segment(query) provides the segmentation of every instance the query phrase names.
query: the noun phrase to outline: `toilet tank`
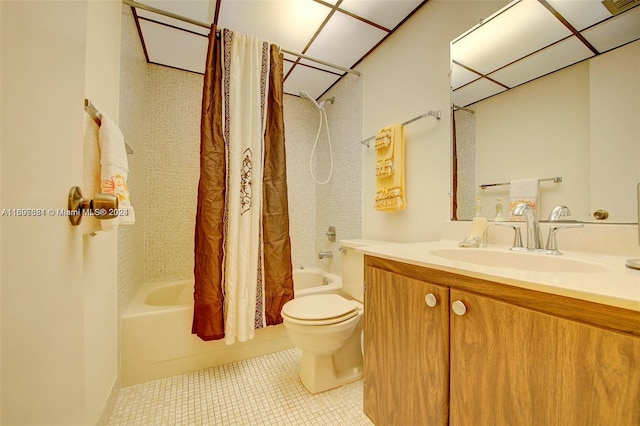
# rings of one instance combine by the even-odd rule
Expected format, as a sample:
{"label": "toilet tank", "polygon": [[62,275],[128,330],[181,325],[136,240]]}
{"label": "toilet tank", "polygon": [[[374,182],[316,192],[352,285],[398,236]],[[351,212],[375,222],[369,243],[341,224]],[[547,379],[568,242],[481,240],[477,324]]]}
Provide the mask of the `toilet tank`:
{"label": "toilet tank", "polygon": [[343,292],[347,294],[356,300],[362,302],[364,299],[363,289],[364,275],[364,254],[357,252],[356,248],[364,246],[386,244],[382,241],[354,239],[352,240],[340,240],[341,252],[341,265],[342,287]]}

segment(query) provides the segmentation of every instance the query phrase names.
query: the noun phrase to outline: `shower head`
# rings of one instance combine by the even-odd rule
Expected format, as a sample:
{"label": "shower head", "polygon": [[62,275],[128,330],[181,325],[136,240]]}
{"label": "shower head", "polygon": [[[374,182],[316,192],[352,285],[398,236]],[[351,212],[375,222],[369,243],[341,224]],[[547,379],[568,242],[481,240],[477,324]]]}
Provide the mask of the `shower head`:
{"label": "shower head", "polygon": [[320,109],[321,107],[309,94],[304,91],[300,91],[299,93],[302,98],[305,98],[313,103],[316,107],[316,108]]}

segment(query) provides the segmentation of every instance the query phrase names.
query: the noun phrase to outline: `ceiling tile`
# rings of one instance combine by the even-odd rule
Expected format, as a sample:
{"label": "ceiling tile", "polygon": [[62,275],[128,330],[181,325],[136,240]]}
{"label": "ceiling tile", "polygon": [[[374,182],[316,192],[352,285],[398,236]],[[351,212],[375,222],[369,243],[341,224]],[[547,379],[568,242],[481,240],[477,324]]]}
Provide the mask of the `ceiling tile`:
{"label": "ceiling tile", "polygon": [[138,9],[136,14],[141,18],[164,23],[168,25],[176,27],[185,29],[187,31],[193,32],[207,36],[209,33],[209,29],[200,26],[194,25],[175,19],[167,17],[150,12],[144,10]]}
{"label": "ceiling tile", "polygon": [[452,64],[451,77],[450,76],[451,85],[452,89],[456,89],[480,77],[479,75],[464,68],[456,64]]}
{"label": "ceiling tile", "polygon": [[285,49],[296,52],[302,51],[331,10],[331,8],[311,0],[277,0],[266,1],[255,0],[251,1],[241,0],[223,0],[221,5],[218,23],[220,27],[228,28],[244,34],[258,37],[270,43],[278,44]]}
{"label": "ceiling tile", "polygon": [[380,0],[376,1],[356,0],[345,0],[340,4],[340,8],[380,25],[390,30],[394,29],[410,13],[423,1],[421,0]]}
{"label": "ceiling tile", "polygon": [[312,98],[316,99],[320,96],[334,83],[341,77],[338,75],[328,73],[311,68],[299,66],[296,66],[284,83],[284,92],[289,94],[298,95],[301,90],[307,92]]}
{"label": "ceiling tile", "polygon": [[172,67],[195,72],[204,73],[204,68],[208,43],[208,38],[162,25],[142,20],[140,20],[140,26],[150,62],[166,65]]}
{"label": "ceiling tile", "polygon": [[388,34],[385,32],[341,13],[335,13],[313,43],[307,52],[309,56],[327,61],[328,62],[346,67],[350,67],[355,63],[375,45]]}
{"label": "ceiling tile", "polygon": [[512,88],[516,86],[541,76],[583,60],[594,55],[577,37],[570,37],[570,38],[554,45],[498,71],[489,75],[493,79],[498,81]]}
{"label": "ceiling tile", "polygon": [[[215,1],[179,1],[157,0],[143,0],[138,2],[161,10],[189,18],[205,24],[209,24],[213,21]],[[137,9],[138,16],[144,17],[175,26],[207,35],[209,30],[200,26],[189,24],[183,21],[167,17],[140,9]]]}
{"label": "ceiling tile", "polygon": [[549,12],[546,8],[536,1],[524,0],[512,6],[507,13],[501,13],[461,38],[451,43],[451,58],[470,68],[486,74],[548,45],[569,35],[569,30]]}
{"label": "ceiling tile", "polygon": [[549,4],[565,18],[573,27],[579,31],[601,21],[610,17],[611,13],[602,5],[601,0],[547,0]]}
{"label": "ceiling tile", "polygon": [[640,39],[640,5],[614,17],[594,27],[587,30],[582,33],[589,42],[600,52],[604,52],[632,41]]}
{"label": "ceiling tile", "polygon": [[[293,63],[289,61],[285,60],[283,62],[283,74],[286,76],[289,71],[293,65]],[[286,56],[285,57],[286,59]]]}
{"label": "ceiling tile", "polygon": [[462,88],[457,90],[452,93],[452,101],[454,105],[464,107],[483,99],[487,98],[501,92],[506,90],[506,89],[486,79],[480,79]]}

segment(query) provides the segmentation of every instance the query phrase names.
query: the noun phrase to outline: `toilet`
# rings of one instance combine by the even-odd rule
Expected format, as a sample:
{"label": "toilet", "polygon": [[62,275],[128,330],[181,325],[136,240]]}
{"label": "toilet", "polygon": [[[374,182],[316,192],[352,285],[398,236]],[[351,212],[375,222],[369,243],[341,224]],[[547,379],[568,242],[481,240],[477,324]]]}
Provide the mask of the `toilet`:
{"label": "toilet", "polygon": [[359,380],[363,373],[363,356],[361,346],[361,336],[363,328],[363,255],[355,252],[355,248],[365,244],[361,240],[341,241],[341,263],[343,287],[343,294],[320,294],[301,297],[287,302],[282,309],[283,323],[293,344],[302,350],[302,355],[299,376],[302,383],[308,391],[315,394]]}

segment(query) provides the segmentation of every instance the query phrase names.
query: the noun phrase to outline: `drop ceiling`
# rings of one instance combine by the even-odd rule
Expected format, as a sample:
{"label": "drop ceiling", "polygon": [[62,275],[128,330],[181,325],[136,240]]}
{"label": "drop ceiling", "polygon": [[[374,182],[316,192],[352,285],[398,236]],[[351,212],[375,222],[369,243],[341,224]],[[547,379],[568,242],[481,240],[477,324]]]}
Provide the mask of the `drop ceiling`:
{"label": "drop ceiling", "polygon": [[640,39],[640,0],[520,0],[511,3],[456,39],[451,44],[452,76],[451,75],[453,105],[464,107],[542,76]]}
{"label": "drop ceiling", "polygon": [[[139,29],[140,37],[148,62],[197,73],[203,73],[208,40],[209,29],[197,24],[215,23],[218,27],[231,29],[278,45],[285,50],[348,69],[355,65],[427,1],[421,0],[194,0],[189,1],[143,0],[141,4],[196,21],[192,24],[138,7],[131,6]],[[302,90],[317,99],[342,77],[346,71],[284,52],[284,92],[296,95]]]}

